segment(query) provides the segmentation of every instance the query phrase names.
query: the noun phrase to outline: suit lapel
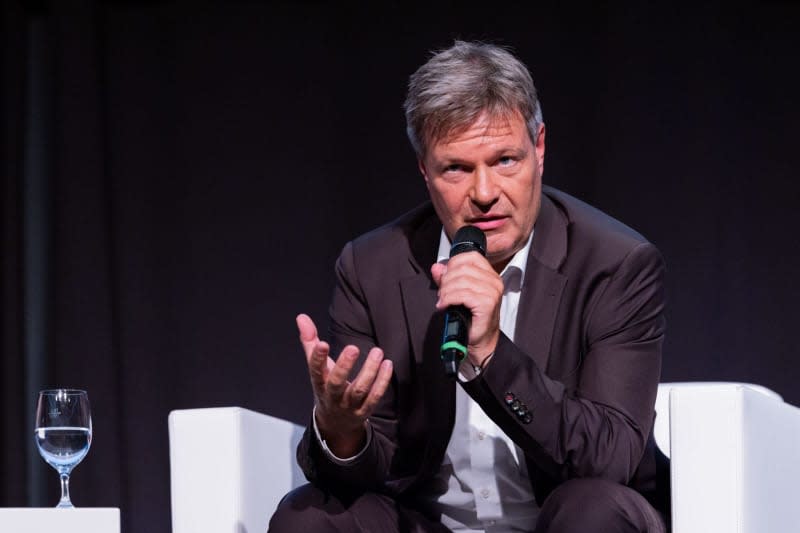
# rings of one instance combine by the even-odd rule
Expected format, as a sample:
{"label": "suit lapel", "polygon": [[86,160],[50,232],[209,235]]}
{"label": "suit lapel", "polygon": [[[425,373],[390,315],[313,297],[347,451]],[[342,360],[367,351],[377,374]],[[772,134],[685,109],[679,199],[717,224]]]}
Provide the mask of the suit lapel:
{"label": "suit lapel", "polygon": [[[437,295],[436,286],[428,276],[420,275],[400,281],[410,339],[412,343],[413,359],[410,363],[414,366],[421,380],[425,403],[428,431],[442,432],[444,443],[448,440],[454,419],[455,399],[455,381],[448,379],[445,375],[439,354],[444,324],[444,313],[435,311]],[[428,449],[428,454],[440,451]],[[437,438],[428,442],[438,442]]]}
{"label": "suit lapel", "polygon": [[422,364],[426,353],[427,336],[427,332],[431,325],[431,321],[435,318],[435,305],[437,298],[437,289],[430,276],[421,272],[414,276],[403,279],[400,283],[405,315],[414,358],[417,365]]}
{"label": "suit lapel", "polygon": [[430,267],[436,260],[437,245],[442,226],[433,212],[430,218],[409,238],[412,254],[410,261],[415,273],[401,280],[400,285],[406,322],[414,360],[408,362],[415,368],[421,384],[425,408],[425,429],[429,436],[419,472],[434,472],[441,461],[447,445],[454,421],[455,405],[455,382],[446,378],[439,355],[439,347],[444,324],[444,314],[436,311],[437,288],[430,275]]}
{"label": "suit lapel", "polygon": [[558,271],[566,256],[568,227],[568,221],[546,194],[542,194],[540,211],[536,222],[531,250],[528,258],[518,311],[514,342],[526,353],[530,354],[543,372],[547,370],[554,327],[562,293],[568,279]]}
{"label": "suit lapel", "polygon": [[437,244],[441,229],[441,224],[432,209],[429,215],[408,237],[411,254],[409,260],[413,274],[400,280],[400,285],[405,315],[411,346],[416,363],[421,364],[424,360],[423,356],[426,352],[426,333],[431,325],[431,321],[435,313],[435,303],[437,299],[437,288],[430,274],[430,267],[436,261]]}

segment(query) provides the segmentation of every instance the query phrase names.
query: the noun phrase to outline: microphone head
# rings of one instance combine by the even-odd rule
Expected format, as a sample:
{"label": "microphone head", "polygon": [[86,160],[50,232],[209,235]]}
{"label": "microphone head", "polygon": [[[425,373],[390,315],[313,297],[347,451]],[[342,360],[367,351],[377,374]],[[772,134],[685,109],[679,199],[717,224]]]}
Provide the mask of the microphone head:
{"label": "microphone head", "polygon": [[484,256],[486,255],[486,237],[482,230],[474,226],[468,225],[460,228],[455,234],[453,239],[450,253],[450,257],[462,253],[473,251],[477,251]]}

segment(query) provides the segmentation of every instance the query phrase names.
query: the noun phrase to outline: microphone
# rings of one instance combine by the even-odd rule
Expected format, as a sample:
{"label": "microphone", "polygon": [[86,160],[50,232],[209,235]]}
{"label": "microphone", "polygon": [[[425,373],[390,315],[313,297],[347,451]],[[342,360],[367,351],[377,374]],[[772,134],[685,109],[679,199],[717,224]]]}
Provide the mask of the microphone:
{"label": "microphone", "polygon": [[[471,319],[471,312],[462,305],[448,307],[445,316],[445,324],[440,352],[446,376],[450,378],[455,378],[459,364],[467,354],[468,336]],[[450,258],[461,253],[476,251],[485,257],[486,251],[486,238],[483,232],[477,227],[468,225],[459,229],[454,236],[450,252]]]}

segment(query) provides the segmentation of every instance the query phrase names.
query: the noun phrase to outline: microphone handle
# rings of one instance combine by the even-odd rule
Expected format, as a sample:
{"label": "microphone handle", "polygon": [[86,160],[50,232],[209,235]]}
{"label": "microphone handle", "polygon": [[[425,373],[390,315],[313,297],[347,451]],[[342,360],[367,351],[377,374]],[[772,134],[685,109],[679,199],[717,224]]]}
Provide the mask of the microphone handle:
{"label": "microphone handle", "polygon": [[456,376],[459,364],[467,356],[468,335],[471,319],[471,312],[465,307],[461,305],[448,307],[445,317],[445,325],[440,354],[443,363],[446,376],[452,378]]}
{"label": "microphone handle", "polygon": [[[459,364],[467,355],[468,338],[472,315],[464,305],[450,306],[445,315],[445,324],[440,352],[440,356],[443,362],[446,375],[451,378],[455,378]],[[475,226],[468,225],[460,228],[453,237],[450,252],[450,258],[462,253],[477,252],[485,257],[486,251],[486,238],[483,232]]]}

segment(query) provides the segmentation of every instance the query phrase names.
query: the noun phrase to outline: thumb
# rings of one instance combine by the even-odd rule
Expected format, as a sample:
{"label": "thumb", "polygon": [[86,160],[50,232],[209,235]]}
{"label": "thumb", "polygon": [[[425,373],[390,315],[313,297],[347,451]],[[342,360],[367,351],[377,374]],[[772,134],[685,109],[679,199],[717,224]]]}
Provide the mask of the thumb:
{"label": "thumb", "polygon": [[431,267],[431,272],[433,279],[437,286],[441,286],[441,279],[447,269],[447,265],[440,263],[434,263]]}
{"label": "thumb", "polygon": [[296,316],[296,324],[302,341],[306,342],[314,340],[318,340],[316,327],[312,319],[306,314],[302,313]]}

